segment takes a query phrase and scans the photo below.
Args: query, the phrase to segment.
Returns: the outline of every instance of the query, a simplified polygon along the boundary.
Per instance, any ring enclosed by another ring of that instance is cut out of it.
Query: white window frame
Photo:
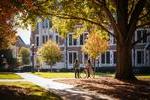
[[[135,32],[135,41],[139,40],[137,39],[138,37],[137,38],[138,34],[137,36],[137,31],[141,31],[141,35],[143,36],[143,30],[146,30],[147,33],[149,31],[146,29],[137,29]],[[136,43],[138,44],[147,44],[145,43],[147,42],[143,43],[143,41],[142,39],[140,43]],[[147,41],[148,41],[148,36],[147,38],[146,42]]]
[[[135,62],[136,66],[144,66],[145,64],[145,59],[146,61],[145,56],[145,50],[143,49],[136,49],[135,52]],[[137,52],[139,51],[143,51],[144,55],[143,60],[144,58],[144,63],[142,64],[138,64],[137,61]]]
[[[77,59],[78,57],[78,51],[68,51],[67,55],[68,57],[68,62],[67,60],[68,66],[73,66],[74,61],[73,60],[73,55],[72,58],[72,64],[69,63],[69,53],[73,53],[71,54],[76,53],[77,55]]]

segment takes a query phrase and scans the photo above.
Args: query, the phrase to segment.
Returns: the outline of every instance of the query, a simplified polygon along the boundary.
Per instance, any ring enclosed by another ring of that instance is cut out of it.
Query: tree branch
[[[146,25],[150,25],[150,21],[146,22],[144,24],[138,25],[137,24],[136,28],[140,28],[146,26]]]
[[[98,5],[103,7],[107,15],[109,20],[110,20],[112,26],[116,34],[118,35],[116,36],[115,36],[116,40],[118,40],[118,37],[117,36],[119,36],[117,33],[119,33],[119,30],[118,30],[116,22],[113,16],[112,15],[112,14],[106,5],[106,2],[105,1],[97,0],[96,1],[94,0],[94,3]]]
[[[148,10],[148,12],[142,16],[138,18],[140,20],[147,16],[150,12],[150,10]]]
[[[143,10],[144,6],[146,2],[146,0],[139,0],[137,4],[136,3],[135,8],[132,13],[130,18],[128,28],[129,26],[129,31],[128,32],[126,41],[128,41],[128,39],[132,37],[134,33],[134,32],[136,29],[136,25],[138,21],[138,18],[141,13]]]
[[[58,14],[54,12],[49,13],[51,12],[44,12],[42,11],[41,15],[44,14],[45,15],[49,15],[57,17],[64,19],[74,19],[86,21],[93,24],[97,25],[103,29],[105,31],[109,33],[107,34],[109,34],[116,38],[116,36],[106,28],[101,24],[86,18],[81,17],[69,14],[64,13],[60,14],[62,13],[59,13]]]
[[[128,14],[129,17],[133,11],[135,1],[133,0],[132,2],[132,6]]]

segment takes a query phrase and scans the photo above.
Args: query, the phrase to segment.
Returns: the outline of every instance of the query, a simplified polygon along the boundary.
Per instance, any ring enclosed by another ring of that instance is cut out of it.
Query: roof
[[[20,36],[18,36],[16,44],[17,47],[23,47],[21,46],[26,47],[27,46],[25,42],[24,42]]]

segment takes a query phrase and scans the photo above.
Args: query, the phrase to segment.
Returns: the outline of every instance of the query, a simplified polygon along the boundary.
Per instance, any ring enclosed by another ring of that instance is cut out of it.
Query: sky
[[[30,27],[27,29],[18,28],[17,31],[18,34],[26,44],[30,44],[30,40],[31,28]]]

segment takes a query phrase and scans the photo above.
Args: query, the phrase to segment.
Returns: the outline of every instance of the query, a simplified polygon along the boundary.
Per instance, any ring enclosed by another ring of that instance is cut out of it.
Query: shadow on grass
[[[29,88],[23,88],[15,86],[11,86],[1,85],[0,88],[0,99],[3,100],[62,100],[60,97],[53,93],[47,91],[35,89],[34,90]]]
[[[122,100],[122,99],[125,100],[150,100],[150,80],[146,80],[146,81],[141,80],[129,82],[125,82],[121,81],[111,78],[106,78],[108,79],[95,80],[97,79],[84,80],[80,80],[82,81],[81,83],[83,84],[79,84],[78,87],[83,87],[81,88],[87,89],[91,91],[97,91],[95,92],[99,93],[111,96],[111,97],[118,98]]]

